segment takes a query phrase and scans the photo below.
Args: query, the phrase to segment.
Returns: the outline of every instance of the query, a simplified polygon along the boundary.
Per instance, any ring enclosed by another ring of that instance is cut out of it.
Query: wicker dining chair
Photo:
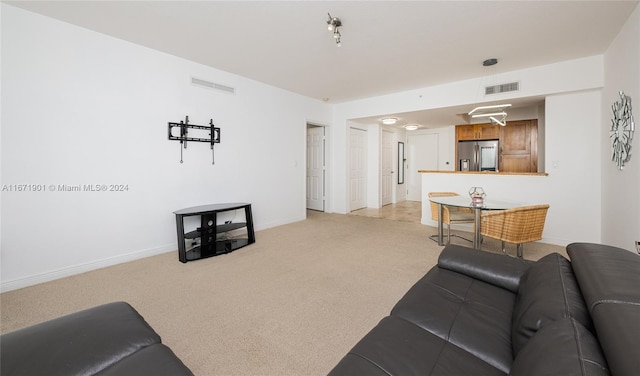
[[[531,242],[541,240],[549,204],[519,207],[505,210],[489,211],[483,212],[481,218],[481,235],[502,241],[502,251],[506,254],[506,248],[505,243],[509,243],[516,244],[517,252],[517,257],[523,258],[523,243]]]
[[[442,223],[447,225],[447,244],[449,244],[452,236],[460,238],[467,241],[471,242],[473,241],[457,234],[451,234],[451,224],[464,223],[475,223],[475,214],[469,209],[465,208],[451,207],[443,205],[443,218]],[[429,192],[427,197],[459,196],[459,194],[454,192]],[[432,218],[433,221],[438,221],[438,203],[430,202]],[[437,235],[432,235],[428,237],[437,242]]]

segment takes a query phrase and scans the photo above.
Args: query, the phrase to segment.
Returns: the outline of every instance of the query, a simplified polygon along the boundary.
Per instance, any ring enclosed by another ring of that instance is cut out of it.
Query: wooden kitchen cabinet
[[[500,135],[500,155],[499,170],[503,172],[537,172],[537,164],[538,156],[537,151],[538,147],[537,138],[538,140],[537,120],[524,120],[520,121],[507,121],[506,127],[499,127]]]
[[[458,141],[483,140],[490,140],[499,139],[499,164],[498,169],[502,172],[538,172],[538,134],[537,119],[528,120],[507,121],[507,125],[503,127],[498,125],[486,124],[460,125],[456,126],[456,157],[457,151]]]
[[[537,172],[532,170],[532,164],[531,155],[514,155],[504,154],[500,156],[500,161],[499,168],[500,172]]]
[[[500,136],[500,127],[489,124],[474,124],[472,125],[460,125],[456,126],[456,137],[457,141],[476,140],[481,140],[498,139]]]

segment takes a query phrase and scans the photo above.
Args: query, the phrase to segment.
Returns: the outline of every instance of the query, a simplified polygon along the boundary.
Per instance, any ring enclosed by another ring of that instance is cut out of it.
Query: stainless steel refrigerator
[[[499,171],[498,159],[499,153],[499,140],[487,140],[485,141],[459,141],[458,146],[458,169],[461,171]]]

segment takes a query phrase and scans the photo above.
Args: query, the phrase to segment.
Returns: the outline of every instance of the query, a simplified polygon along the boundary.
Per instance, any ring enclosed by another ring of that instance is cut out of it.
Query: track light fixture
[[[341,35],[339,31],[339,27],[341,27],[342,23],[340,19],[336,17],[332,17],[329,12],[328,15],[328,19],[326,22],[328,25],[328,30],[333,32],[333,36],[336,42],[337,47],[341,47]]]

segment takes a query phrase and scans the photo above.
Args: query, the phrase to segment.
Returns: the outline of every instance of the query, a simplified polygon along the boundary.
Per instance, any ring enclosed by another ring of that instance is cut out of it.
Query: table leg
[[[248,244],[256,243],[255,242],[255,236],[253,223],[252,214],[251,204],[250,204],[246,206],[245,207],[245,219],[247,227]]]
[[[439,247],[440,246],[444,246],[443,237],[443,205],[439,203],[438,204],[438,236],[437,238]]]
[[[480,249],[481,237],[480,230],[481,212],[481,208],[474,208],[475,216],[474,230],[473,247],[475,249]]]
[[[187,261],[186,256],[186,251],[184,235],[184,224],[182,215],[176,214],[177,241],[179,254],[179,260],[184,263],[188,262]]]

